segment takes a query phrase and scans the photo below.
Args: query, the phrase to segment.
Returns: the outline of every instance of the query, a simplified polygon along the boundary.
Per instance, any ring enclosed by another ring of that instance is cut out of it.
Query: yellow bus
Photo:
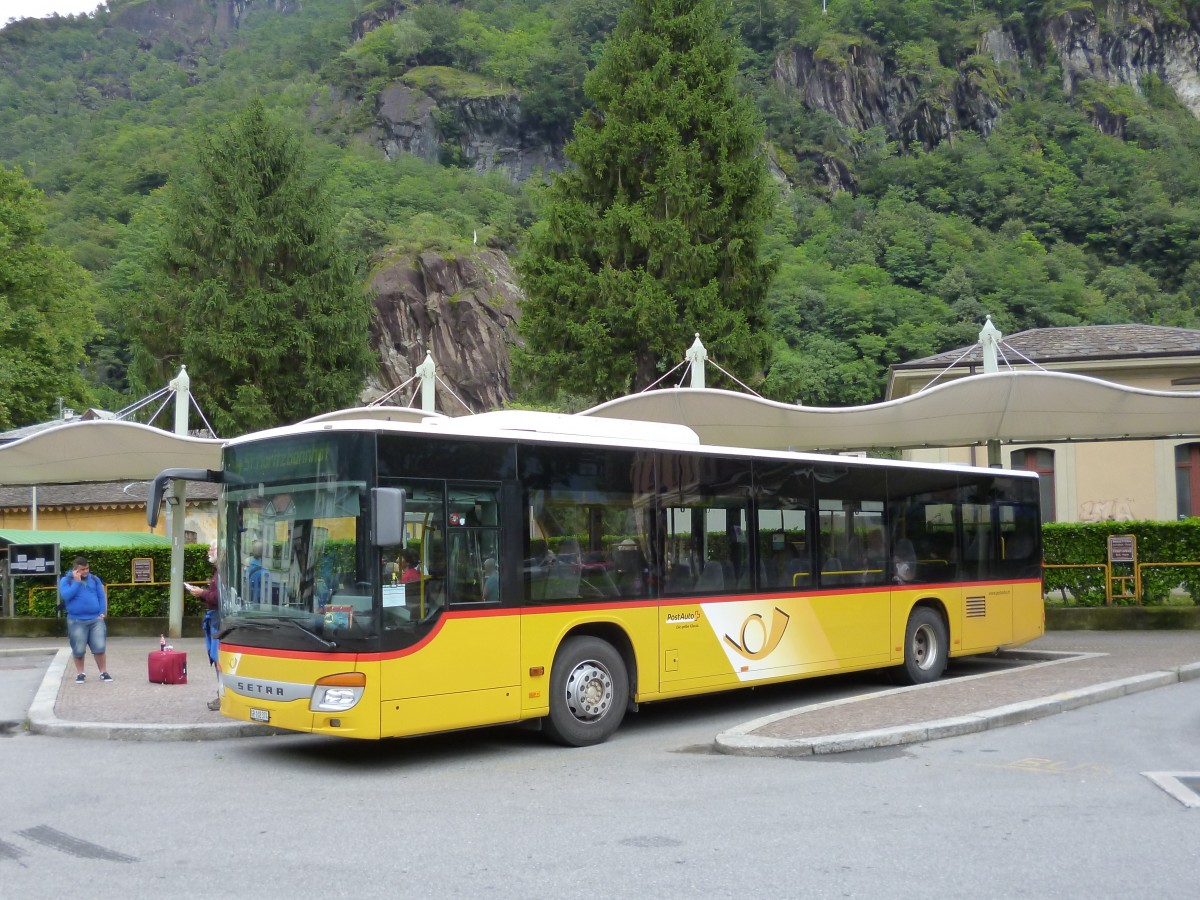
[[[684,426],[509,411],[405,423],[367,418],[305,423],[246,436],[226,444],[221,471],[167,470],[157,478],[149,507],[153,518],[169,478],[220,480],[221,710],[226,716],[303,732],[371,739],[530,721],[562,745],[583,746],[605,741],[639,703],[857,670],[888,668],[907,684],[940,678],[950,658],[1018,645],[1043,634],[1039,485],[1032,473],[705,446]]]

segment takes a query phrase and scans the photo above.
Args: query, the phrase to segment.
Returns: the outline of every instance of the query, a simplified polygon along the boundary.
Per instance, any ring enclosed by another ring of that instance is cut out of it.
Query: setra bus
[[[705,446],[684,426],[504,410],[468,417],[396,422],[367,418],[303,423],[233,439],[224,447],[221,471],[166,469],[154,482],[148,514],[153,524],[167,479],[219,480],[220,695],[224,715],[296,731],[374,739],[535,720],[557,742],[578,747],[604,741],[639,703],[848,671],[889,668],[906,684],[936,680],[952,657],[989,652],[1040,637],[1044,629],[1038,480],[1032,473],[860,458]]]

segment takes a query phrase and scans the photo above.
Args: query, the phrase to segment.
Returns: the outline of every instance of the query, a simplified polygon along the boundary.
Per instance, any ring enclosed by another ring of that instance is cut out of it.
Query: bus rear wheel
[[[918,607],[912,611],[907,624],[904,645],[904,663],[894,671],[899,682],[911,685],[933,682],[941,677],[947,667],[949,648],[948,632],[945,622],[936,611],[928,607]]]
[[[549,716],[545,724],[545,732],[553,741],[568,746],[580,747],[601,743],[614,733],[624,717],[629,692],[627,671],[622,657],[609,643],[594,637],[581,636],[567,639],[560,648],[551,670]]]

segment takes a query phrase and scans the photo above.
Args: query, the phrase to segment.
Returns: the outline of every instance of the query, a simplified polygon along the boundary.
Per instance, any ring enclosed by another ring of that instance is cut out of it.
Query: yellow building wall
[[[1001,455],[1003,467],[1010,468],[1012,451],[1037,446],[1054,452],[1055,482],[1055,521],[1068,522],[1125,521],[1136,519],[1168,521],[1177,518],[1174,447],[1187,441],[1165,439],[1156,441],[1124,441],[1003,445]],[[1194,375],[1197,361],[1191,359],[1148,359],[1143,362],[1092,360],[1049,366],[1051,370],[1072,372],[1142,389],[1170,391],[1195,389],[1193,385],[1176,386],[1172,380]],[[982,446],[916,449],[904,451],[902,458],[915,461],[987,466],[987,448]],[[932,373],[924,371],[897,372],[887,399],[897,399],[917,392],[928,383]],[[963,377],[962,373],[947,374],[948,379]]]
[[[166,515],[160,515],[157,527],[152,530],[147,527],[145,508],[131,507],[125,508],[39,507],[36,519],[36,529],[47,531],[69,531],[142,532],[166,535]],[[214,504],[208,503],[201,506],[188,505],[184,530],[195,533],[197,543],[206,543],[216,537],[216,517]],[[22,511],[0,510],[0,529],[34,530],[34,521],[30,511],[26,509]]]
[[[1075,446],[1075,472],[1076,492],[1073,521],[1088,522],[1156,519],[1156,500],[1155,441],[1128,441],[1081,444]]]
[[[1129,521],[1134,519],[1169,520],[1175,518],[1174,471],[1174,441],[1116,441],[1104,442],[1004,445],[1001,458],[1004,468],[1012,468],[1012,452],[1037,447],[1054,452],[1055,474],[1055,520],[1061,522]],[[924,448],[905,451],[902,458],[922,462],[987,466],[987,450],[985,446],[948,448]]]

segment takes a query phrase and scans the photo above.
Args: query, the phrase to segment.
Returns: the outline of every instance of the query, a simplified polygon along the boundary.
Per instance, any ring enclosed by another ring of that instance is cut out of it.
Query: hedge
[[[108,597],[108,616],[113,617],[161,617],[169,614],[170,547],[112,547],[100,549],[62,544],[60,548],[61,569],[65,574],[75,557],[81,555],[88,558],[91,571],[105,583]],[[57,579],[46,576],[14,579],[14,614],[18,617],[35,617],[54,618],[57,614]],[[195,583],[207,583],[213,571],[207,557],[209,544],[191,544],[185,546],[184,580]],[[147,584],[132,584],[132,561],[135,557],[153,559],[154,582]],[[184,600],[184,616],[203,615],[203,602],[185,593]]]
[[[1107,540],[1110,535],[1135,535],[1138,563],[1200,563],[1200,519],[1192,518],[1178,521],[1137,521],[1086,523],[1051,523],[1043,526],[1044,562],[1048,565],[1098,565],[1091,569],[1044,569],[1045,591],[1063,591],[1066,606],[1101,606],[1106,604],[1105,573],[1099,566],[1106,563],[1108,558]],[[1200,566],[1181,566],[1177,568],[1143,568],[1141,603],[1149,607],[1196,601],[1200,596]],[[1133,565],[1117,565],[1113,569],[1114,574],[1133,574]],[[1191,600],[1172,597],[1172,590],[1181,586]],[[1137,605],[1137,599],[1114,599],[1114,605]]]
[[[1103,606],[1106,602],[1103,568],[1098,567],[1107,561],[1107,538],[1111,535],[1135,535],[1140,563],[1200,563],[1200,517],[1177,521],[1141,521],[1082,523],[1050,523],[1043,526],[1044,562],[1049,565],[1095,565],[1090,569],[1044,569],[1045,591],[1063,591],[1066,606]],[[135,547],[98,549],[61,545],[60,556],[65,570],[76,555],[88,556],[92,571],[106,583],[110,617],[161,617],[169,614],[170,547]],[[1159,606],[1180,603],[1171,591],[1181,586],[1190,598],[1200,598],[1200,566],[1182,566],[1178,568],[1143,569],[1142,605]],[[14,578],[14,612],[17,617],[56,617],[56,580],[48,577]],[[206,583],[211,573],[206,544],[185,545],[184,579],[191,583]],[[131,585],[133,558],[153,558],[155,583]],[[325,553],[342,565],[353,567],[353,541],[329,541]],[[202,602],[188,594],[184,596],[184,616],[203,615]],[[605,545],[617,544],[624,535],[605,535]],[[1114,605],[1137,605],[1135,599],[1114,599]],[[1132,575],[1132,565],[1114,570]]]

